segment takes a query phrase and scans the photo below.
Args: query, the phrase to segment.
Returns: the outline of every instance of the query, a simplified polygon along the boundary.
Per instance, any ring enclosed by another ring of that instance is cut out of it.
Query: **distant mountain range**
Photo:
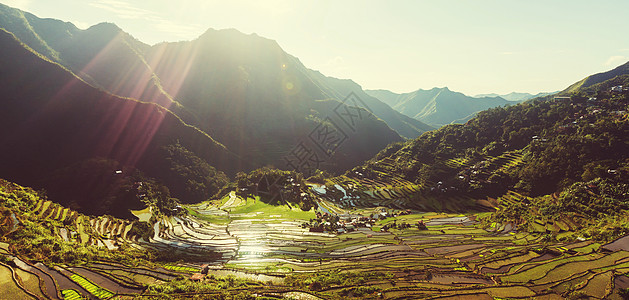
[[[362,87],[350,79],[339,79],[326,76],[317,71],[310,70],[311,77],[323,86],[329,86],[332,90],[330,91],[336,99],[352,93],[362,100],[371,111],[393,128],[402,136],[408,138],[414,138],[418,136],[416,132],[423,132],[433,130],[436,128],[409,116],[399,112],[383,101],[372,96],[367,92],[362,89]]]
[[[493,93],[491,94],[481,94],[473,96],[476,98],[491,97],[500,97],[504,99],[509,101],[513,101],[517,102],[529,100],[534,98],[541,97],[558,93],[558,91],[554,92],[543,92],[536,94],[524,93],[512,92],[508,94],[501,94],[503,95]]]
[[[478,112],[490,108],[505,105],[513,104],[513,102],[508,101],[500,97],[488,97],[476,98],[465,95],[461,93],[452,91],[445,87],[426,90],[421,89],[409,93],[397,94],[387,90],[367,90],[366,93],[374,97],[379,99],[401,113],[435,127],[440,127],[452,123],[463,123],[472,117]]]
[[[380,100],[405,115],[435,127],[439,127],[453,123],[464,123],[474,116],[478,112],[490,108],[511,104],[549,95],[556,93],[539,93],[535,95],[527,93],[517,93],[515,92],[503,95],[495,94],[483,94],[472,97],[461,93],[452,91],[446,87],[427,90],[420,89],[414,92],[399,94],[386,90],[365,90],[367,94]]]

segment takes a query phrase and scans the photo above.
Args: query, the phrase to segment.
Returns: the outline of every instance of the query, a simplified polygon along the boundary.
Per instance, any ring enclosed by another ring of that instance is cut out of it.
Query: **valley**
[[[233,29],[206,29],[193,39],[146,44],[111,22],[80,28],[69,22],[39,16],[0,3],[0,231],[0,299],[556,299],[629,299],[629,63],[586,77],[555,93],[489,93],[471,97],[445,87],[404,93],[363,88],[357,81],[332,77],[306,66],[300,59],[286,52],[275,40]],[[484,70],[464,70],[454,63],[445,67],[453,78],[471,80]],[[338,69],[355,58],[335,57]],[[410,83],[415,77],[402,72],[396,75]],[[500,61],[516,54],[500,51]],[[161,20],[144,10],[146,20]],[[309,45],[315,52],[324,50],[322,45]],[[91,6],[111,8],[101,1]]]

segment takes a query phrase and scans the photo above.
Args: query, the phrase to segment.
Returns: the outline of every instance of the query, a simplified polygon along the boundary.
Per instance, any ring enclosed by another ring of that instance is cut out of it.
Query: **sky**
[[[30,12],[42,18],[53,18],[71,22],[83,29],[101,22],[114,23],[141,41],[150,45],[165,41],[193,40],[209,28],[219,29],[234,28],[247,34],[253,33],[277,41],[286,52],[299,58],[306,67],[320,71],[327,76],[352,79],[366,89],[387,89],[399,93],[442,86],[467,94],[524,92],[535,93],[561,90],[591,74],[606,71],[629,61],[629,17],[629,1],[625,0],[525,0],[431,0],[393,1],[355,0],[340,1],[266,0],[262,1],[170,0],[0,0],[4,4]]]

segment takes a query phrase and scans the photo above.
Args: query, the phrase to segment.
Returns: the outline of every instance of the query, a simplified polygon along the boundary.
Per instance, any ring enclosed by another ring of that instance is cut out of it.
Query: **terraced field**
[[[345,208],[351,208],[379,206],[401,209],[414,209],[422,211],[444,211],[449,212],[472,211],[491,211],[498,205],[486,199],[475,199],[460,193],[439,193],[441,182],[433,182],[421,176],[418,177],[417,182],[410,182],[394,174],[399,174],[395,171],[396,163],[390,158],[385,158],[373,164],[372,171],[376,174],[370,179],[365,177],[359,172],[332,178],[326,188],[328,193],[322,192],[318,195]],[[508,152],[496,157],[485,156],[472,159],[463,157],[443,160],[435,172],[441,174],[470,170],[468,173],[472,174],[475,179],[488,177],[494,172],[507,171],[522,164],[524,157],[525,149]]]
[[[314,232],[301,224],[317,217],[314,211],[306,212],[285,206],[270,206],[255,198],[241,198],[231,193],[222,200],[185,206],[187,214],[176,217],[159,216],[151,227],[154,233],[146,238],[131,233],[132,223],[105,216],[95,218],[79,214],[50,202],[39,200],[32,205],[31,213],[54,225],[52,232],[70,244],[92,245],[105,251],[116,251],[120,246],[154,250],[172,255],[179,261],[161,263],[99,260],[72,264],[48,264],[24,259],[12,253],[9,244],[0,244],[0,254],[8,261],[0,264],[1,295],[15,295],[22,299],[108,299],[116,297],[159,298],[154,292],[156,288],[191,278],[202,281],[195,286],[201,287],[204,281],[224,278],[227,283],[234,278],[248,282],[244,285],[200,290],[208,298],[218,297],[220,292],[237,293],[279,298],[298,295],[304,299],[373,298],[407,299],[460,297],[485,299],[504,298],[533,298],[548,299],[583,296],[599,299],[619,299],[629,285],[629,253],[625,239],[606,245],[581,238],[563,242],[547,242],[547,232],[559,234],[572,232],[574,224],[566,220],[540,224],[539,232],[521,232],[511,224],[492,223],[483,228],[480,221],[491,213],[462,214],[443,212],[419,212],[399,214],[391,207],[348,207],[336,205],[323,197],[320,201],[320,212],[338,216],[340,221],[348,223],[376,216],[369,226],[353,226],[344,233],[330,232]],[[526,197],[514,192],[489,200],[498,208],[511,201],[523,201]],[[137,212],[146,220],[151,211]],[[185,299],[189,294],[182,290],[179,295]],[[170,290],[171,297],[179,294],[176,290]],[[386,194],[401,196],[398,191]]]
[[[612,252],[599,252],[600,246],[590,240],[551,244],[543,243],[543,235],[518,232],[509,224],[496,224],[489,229],[480,228],[474,219],[483,215],[468,215],[436,213],[418,213],[388,218],[376,222],[372,229],[363,228],[344,234],[310,232],[300,226],[299,221],[280,213],[273,215],[267,211],[251,211],[245,220],[237,213],[226,226],[226,231],[238,241],[236,255],[221,266],[221,270],[237,270],[247,273],[253,272],[249,278],[267,281],[280,285],[287,274],[360,274],[364,272],[379,274],[379,278],[369,278],[359,284],[364,287],[369,287],[373,294],[395,299],[408,299],[456,296],[527,298],[532,297],[564,297],[582,294],[600,298],[619,298],[619,289],[613,282],[625,279],[628,270],[629,252],[623,250]],[[317,290],[309,292],[321,298],[335,298],[352,289],[340,283]],[[376,209],[344,209],[327,202],[325,206],[343,216],[355,217],[371,215]],[[421,220],[427,225],[426,231],[417,228],[391,229],[386,232],[376,231],[384,226],[403,223],[414,224]],[[193,218],[194,222],[182,222],[190,231],[196,226],[204,227]],[[208,215],[207,211],[197,206],[198,215]],[[508,193],[503,201],[519,196],[515,193]],[[246,208],[247,201],[233,201]],[[608,288],[593,288],[602,284]]]

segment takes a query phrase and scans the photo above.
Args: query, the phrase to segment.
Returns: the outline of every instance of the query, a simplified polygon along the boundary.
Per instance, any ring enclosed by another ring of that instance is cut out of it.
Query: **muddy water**
[[[129,267],[124,265],[114,266],[106,264],[95,263],[90,266],[97,268],[109,270],[117,270],[121,269],[131,273],[135,273],[149,276],[157,278],[164,281],[168,281],[176,278],[178,275],[169,275],[170,271],[164,269],[163,268],[161,272],[138,268]]]
[[[70,270],[88,279],[93,282],[97,285],[111,291],[115,293],[122,293],[127,294],[136,293],[140,293],[144,290],[141,288],[134,288],[121,285],[104,276],[84,268],[80,267],[73,267],[75,268],[70,268]]]
[[[25,271],[33,273],[43,280],[45,285],[46,293],[50,298],[57,299],[57,289],[51,276],[48,274],[37,268],[37,265],[34,267],[30,265],[16,257],[12,256],[9,256],[13,261],[17,267]],[[40,264],[42,263],[37,263]]]
[[[616,251],[620,250],[629,251],[629,235],[624,237],[620,238],[613,242],[603,246],[604,249],[612,251]]]
[[[50,275],[37,268],[32,268],[31,271],[36,274],[43,280],[46,291],[46,295],[51,298],[54,299],[58,299],[57,295],[59,291],[58,291],[53,279]]]
[[[623,276],[618,276],[614,281],[614,285],[616,288],[625,289],[629,288],[629,277],[625,276],[627,275],[621,275]]]
[[[514,264],[507,264],[509,265],[504,265],[498,268],[494,268],[484,267],[481,269],[481,273],[485,274],[488,273],[502,274],[508,272],[510,269]]]
[[[438,274],[434,274],[429,281],[437,283],[446,284],[492,284],[493,282],[488,279],[479,278],[475,277],[469,277],[461,275]]]
[[[7,234],[14,232],[16,230],[19,223],[19,221],[16,217],[15,213],[11,212],[10,219],[11,217],[12,226],[11,228]]]
[[[51,269],[44,265],[40,263],[36,264],[36,266],[45,272],[51,275],[57,283],[60,290],[69,289],[75,289],[80,293],[84,295],[90,295],[90,293],[79,285],[75,283],[68,278],[64,276],[56,270]],[[92,297],[89,299],[96,299],[98,298]]]

